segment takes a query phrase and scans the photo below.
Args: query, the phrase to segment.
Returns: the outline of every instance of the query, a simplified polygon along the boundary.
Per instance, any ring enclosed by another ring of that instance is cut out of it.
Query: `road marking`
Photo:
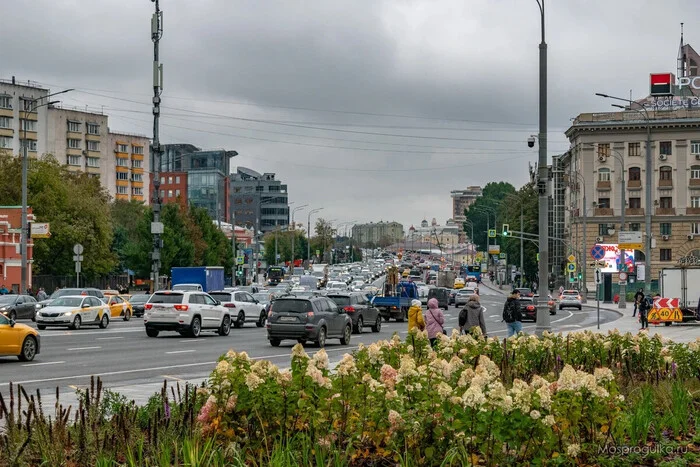
[[[116,337],[99,337],[95,339],[98,340],[111,340],[120,339],[124,339],[124,337],[118,336]]]
[[[552,321],[551,322],[551,323],[555,323],[571,318],[573,316],[573,312],[569,311],[569,316]]]
[[[186,380],[174,376],[166,375],[161,375],[162,378],[176,380],[174,381],[186,382]]]
[[[62,364],[66,362],[64,361],[56,361],[52,362],[46,362],[34,363],[24,364],[21,366],[25,367],[38,366],[52,365],[57,364]]]
[[[79,351],[86,350],[101,349],[101,347],[99,346],[92,346],[90,347],[85,347],[73,348],[69,348],[66,350],[71,351]]]
[[[565,325],[559,326],[563,328],[566,327],[573,327],[580,328],[581,326],[582,325],[572,324],[567,324],[569,325]]]
[[[496,314],[494,315],[489,315],[489,318],[497,318],[500,316]]]
[[[41,335],[42,340],[46,338],[53,337],[66,337],[90,335],[120,334],[127,333],[140,332],[145,334],[143,328],[129,328],[129,329],[105,331],[65,331],[58,333],[51,332],[47,332],[43,331]]]
[[[179,340],[180,343],[199,343],[206,342],[206,340],[204,339],[187,339],[185,340]]]
[[[187,353],[196,352],[196,350],[194,349],[187,349],[189,350],[184,350],[174,351],[164,352],[167,354],[176,354]]]

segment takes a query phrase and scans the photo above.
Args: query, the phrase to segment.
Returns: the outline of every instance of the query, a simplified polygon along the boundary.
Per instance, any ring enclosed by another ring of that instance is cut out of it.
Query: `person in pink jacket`
[[[444,323],[445,321],[443,312],[439,307],[438,299],[432,298],[428,302],[428,309],[425,315],[427,335],[430,341],[431,346],[435,347],[437,340],[437,336],[441,333],[446,334],[444,327]]]

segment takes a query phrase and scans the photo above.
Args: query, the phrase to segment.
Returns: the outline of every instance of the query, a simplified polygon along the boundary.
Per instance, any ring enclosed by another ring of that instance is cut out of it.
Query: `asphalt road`
[[[289,366],[291,350],[296,341],[283,341],[281,347],[273,348],[267,340],[265,328],[258,328],[252,323],[238,329],[231,329],[230,336],[222,337],[212,333],[204,333],[197,339],[183,337],[176,333],[163,332],[158,338],[146,337],[142,319],[134,319],[129,322],[113,320],[107,329],[85,328],[76,331],[57,329],[48,329],[41,332],[42,340],[41,354],[31,363],[20,362],[14,357],[0,357],[0,394],[7,395],[10,382],[23,384],[28,391],[41,390],[42,394],[52,394],[58,386],[63,394],[73,394],[76,389],[89,385],[91,375],[100,376],[105,386],[114,388],[144,402],[165,380],[200,382],[208,376],[215,366],[218,358],[230,349],[247,352],[252,358],[269,360],[281,367]],[[396,331],[403,337],[407,332],[407,323],[384,322],[380,333],[366,332],[352,336],[350,345],[342,345],[336,340],[329,340],[325,346],[332,362],[339,360],[344,353],[353,351],[360,342],[368,344],[381,339],[389,339]],[[482,286],[480,290],[489,336],[505,337],[506,333],[505,323],[501,323],[501,314],[505,296]],[[553,331],[573,330],[595,324],[595,310],[585,308],[581,310],[564,310],[551,317]],[[445,314],[448,334],[457,326],[459,309],[451,306]],[[620,317],[615,312],[601,311],[602,322],[612,321]],[[524,323],[523,330],[527,333],[534,333],[535,323]],[[307,344],[307,353],[316,352],[315,347]],[[23,323],[33,325],[28,320]]]

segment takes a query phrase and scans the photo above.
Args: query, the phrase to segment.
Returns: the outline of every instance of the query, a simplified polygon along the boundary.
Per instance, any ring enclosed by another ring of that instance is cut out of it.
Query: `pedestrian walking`
[[[643,288],[641,288],[635,293],[634,298],[634,304],[633,317],[635,316],[641,302],[644,298]]]
[[[428,312],[426,315],[426,326],[428,338],[432,347],[434,347],[437,343],[438,334],[447,334],[444,328],[444,323],[445,321],[443,311],[439,308],[439,304],[436,298],[431,298],[428,302]]]
[[[564,288],[563,286],[560,286],[559,291],[559,296],[561,296],[563,294]]]
[[[520,293],[516,288],[507,299],[503,311],[503,319],[507,325],[508,337],[516,335],[522,331],[522,314],[520,310],[520,302],[519,304]]]
[[[9,293],[9,291],[3,283],[0,287],[0,295],[5,295]]]
[[[415,299],[411,301],[411,306],[408,311],[408,328],[409,332],[413,329],[417,329],[422,332],[425,328],[425,322],[422,311],[422,306],[420,300]]]
[[[483,308],[480,303],[478,295],[471,295],[463,309],[460,312],[458,320],[460,334],[465,333],[473,333],[475,328],[481,328],[481,334],[486,338],[487,334],[484,316],[483,312]]]
[[[37,301],[42,301],[47,299],[48,298],[46,293],[43,287],[40,287],[36,297]]]
[[[533,293],[536,293],[537,291],[538,283],[535,281],[533,281],[532,285],[532,289]]]
[[[651,308],[652,300],[651,296],[649,294],[647,297],[643,298],[640,302],[638,310],[639,312],[639,320],[641,324],[641,329],[648,329],[648,313]]]

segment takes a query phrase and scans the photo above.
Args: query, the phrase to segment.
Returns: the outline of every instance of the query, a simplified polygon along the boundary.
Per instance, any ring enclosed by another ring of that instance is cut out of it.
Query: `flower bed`
[[[29,408],[9,407],[0,399],[0,418],[12,421],[0,439],[0,465],[34,465],[54,459],[74,459],[77,465],[185,465],[265,465],[497,465],[536,464],[559,465],[632,465],[643,462],[697,462],[700,391],[700,343],[676,344],[655,336],[612,333],[605,335],[586,332],[567,335],[523,336],[503,340],[454,335],[441,337],[436,350],[431,349],[424,333],[410,334],[404,342],[398,336],[366,346],[344,356],[333,370],[323,349],[309,356],[300,344],[293,348],[290,368],[282,370],[267,361],[253,361],[243,352],[230,351],[221,358],[206,387],[176,397],[165,389],[143,409],[112,396],[108,404],[99,401],[100,390],[89,391],[74,424],[47,420],[34,397],[22,396]]]

